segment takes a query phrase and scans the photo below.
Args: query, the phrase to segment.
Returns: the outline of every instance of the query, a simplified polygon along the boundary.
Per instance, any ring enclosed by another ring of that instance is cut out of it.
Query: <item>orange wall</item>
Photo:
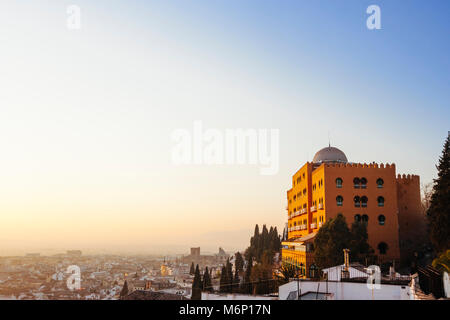
[[[386,260],[399,259],[400,257],[398,231],[399,230],[398,219],[397,190],[395,171],[395,165],[382,165],[352,164],[342,165],[324,164],[325,176],[325,195],[326,217],[327,219],[335,217],[338,213],[342,213],[346,219],[349,225],[354,222],[354,218],[356,214],[367,215],[369,218],[367,227],[369,243],[379,257]],[[368,200],[366,208],[356,208],[353,200],[355,196],[366,196]],[[353,185],[353,180],[355,177],[367,179],[367,189],[355,189]],[[377,247],[380,242],[385,242],[388,246],[387,254],[380,257]],[[343,206],[337,206],[335,198],[340,194],[344,199]],[[377,201],[378,196],[383,196],[385,200],[384,207],[379,207]],[[386,218],[384,225],[380,225],[378,221],[378,215],[383,214]],[[344,181],[342,188],[336,188],[336,178],[340,178]],[[384,180],[383,188],[378,188],[376,182],[379,177]]]
[[[395,170],[395,165],[361,164],[324,164],[318,165],[307,162],[292,178],[293,187],[287,192],[288,202],[288,214],[292,214],[305,204],[307,205],[307,213],[288,219],[288,227],[301,224],[307,219],[307,230],[289,232],[287,237],[291,240],[318,231],[320,222],[335,217],[338,213],[342,213],[350,226],[355,220],[355,214],[367,215],[369,219],[367,226],[370,245],[382,260],[400,259],[399,236],[399,225],[398,216],[399,212],[397,196],[397,182]],[[355,207],[353,200],[355,196],[364,196],[368,198],[367,207]],[[367,178],[367,184],[365,189],[354,189],[353,178]],[[386,255],[380,255],[378,248],[379,242],[384,242],[389,246]],[[410,196],[420,203],[420,197],[414,189]],[[336,198],[340,194],[344,199],[342,206],[337,206]],[[377,217],[381,214],[385,216],[385,225],[380,225]],[[382,195],[385,200],[383,207],[379,207],[377,198]],[[343,182],[342,188],[336,188],[336,178],[341,178]],[[384,181],[383,188],[378,188],[376,182],[379,177]],[[319,208],[320,199],[323,199],[323,208]],[[311,208],[316,203],[316,210],[311,212]],[[409,203],[412,201],[409,197],[404,199]],[[310,228],[315,221],[316,227]],[[306,188],[306,194],[302,193]]]
[[[399,223],[399,238],[402,260],[405,261],[412,258],[413,251],[417,246],[426,241],[426,217],[421,205],[420,194],[420,177],[416,175],[401,176],[397,175],[397,193],[399,213],[398,215]]]

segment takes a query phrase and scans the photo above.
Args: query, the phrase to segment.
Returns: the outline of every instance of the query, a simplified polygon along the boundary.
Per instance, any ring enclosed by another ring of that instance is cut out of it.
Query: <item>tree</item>
[[[253,292],[252,284],[251,282],[252,266],[253,262],[253,258],[254,257],[250,256],[247,262],[247,266],[244,275],[244,280],[242,286],[242,292],[248,294],[252,294]]]
[[[253,294],[266,294],[270,293],[272,288],[270,283],[272,279],[272,274],[271,276],[272,269],[272,265],[265,263],[259,263],[253,267],[251,272],[251,276],[250,278],[252,283],[254,283],[253,290]]]
[[[278,269],[279,273],[277,276],[278,280],[279,280],[284,284],[289,282],[290,280],[291,279],[297,277],[299,269],[295,265],[289,264],[283,264],[279,270]]]
[[[234,293],[238,293],[240,290],[240,281],[239,272],[236,268],[235,271],[233,282],[233,286],[232,291]]]
[[[350,231],[347,225],[345,217],[341,214],[337,214],[336,218],[328,220],[319,230],[314,241],[314,259],[319,268],[321,269],[342,264],[344,262],[343,249],[350,249],[350,254],[353,261],[357,261],[361,263],[366,263],[366,258],[370,258],[374,252],[368,243],[367,225],[363,222],[357,222],[353,223]]]
[[[124,297],[128,295],[128,287],[127,280],[125,280],[123,287],[120,293],[120,298]]]
[[[204,291],[211,292],[213,292],[214,291],[212,285],[210,274],[208,267],[206,267],[204,273],[203,280],[203,284],[202,286]]]
[[[442,272],[447,271],[445,272],[450,273],[450,249],[443,253],[437,258],[433,260],[432,265],[435,268]]]
[[[437,253],[441,253],[450,248],[450,232],[449,234],[450,226],[450,134],[448,134],[439,162],[437,166],[438,172],[438,178],[434,180],[433,193],[431,199],[430,206],[427,212],[427,215],[429,224],[431,241]]]
[[[192,275],[194,275],[195,271],[194,262],[192,262],[190,269],[190,270],[189,274]]]
[[[367,260],[374,258],[374,251],[368,243],[368,238],[367,225],[363,222],[359,222],[355,221],[351,227],[351,237],[350,242],[348,246],[353,261],[357,261],[363,264],[365,264]]]
[[[229,282],[227,268],[224,266],[223,266],[221,271],[220,282],[220,292],[223,293],[227,293],[228,291]]]
[[[240,252],[236,252],[235,257],[235,268],[239,273],[243,272],[244,265],[244,261],[242,256]]]
[[[281,245],[281,241],[276,227],[270,227],[270,230],[268,230],[266,225],[263,225],[262,231],[263,232],[259,233],[259,227],[260,226],[256,225],[254,234],[250,241],[250,246],[246,250],[244,254],[247,261],[251,255],[257,262],[261,262],[262,257],[264,252],[268,251],[271,255],[273,257],[275,253],[280,251]]]
[[[199,265],[197,264],[195,271],[194,280],[193,279],[192,290],[192,294],[191,299],[194,300],[201,300],[202,284],[201,276],[200,273],[199,269]]]
[[[338,214],[335,219],[331,219],[324,224],[318,231],[314,241],[314,259],[316,263],[321,269],[342,264],[344,259],[343,256],[343,249],[348,248],[352,237],[350,230],[348,228],[345,218],[342,214]]]
[[[227,292],[230,293],[232,292],[233,276],[232,265],[229,261],[229,259],[227,259],[226,267],[228,283]]]

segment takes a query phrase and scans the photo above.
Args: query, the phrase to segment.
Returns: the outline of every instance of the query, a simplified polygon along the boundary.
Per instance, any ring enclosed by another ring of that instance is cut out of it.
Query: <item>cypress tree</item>
[[[238,293],[240,288],[240,283],[239,272],[236,268],[235,271],[233,282],[233,286],[232,291],[234,293]]]
[[[251,255],[248,261],[244,276],[243,289],[243,293],[252,294],[252,287],[251,280],[252,268],[253,258]]]
[[[243,270],[244,265],[244,261],[242,256],[240,252],[236,252],[235,257],[235,267],[238,272],[242,272]]]
[[[191,299],[194,300],[201,300],[202,284],[202,282],[198,264],[197,265],[195,270],[194,281],[193,279],[192,290],[192,294]]]
[[[431,199],[430,206],[427,212],[427,216],[429,224],[431,241],[437,254],[441,253],[450,248],[450,166],[450,133],[449,133],[445,142],[441,157],[437,166],[438,172],[438,178],[434,180],[433,193]]]
[[[212,281],[211,283],[210,273],[208,269],[208,267],[206,267],[204,272],[203,281],[203,290],[209,292],[213,292]]]
[[[128,295],[128,287],[127,280],[125,280],[123,287],[120,293],[120,298],[122,298]]]
[[[233,278],[232,264],[230,263],[228,259],[227,260],[226,268],[227,270],[227,274],[228,284],[229,284],[227,288],[227,292],[231,293],[232,292]]]
[[[224,293],[228,292],[228,287],[229,283],[228,278],[228,274],[227,270],[225,266],[223,266],[221,271],[220,280],[220,292]]]

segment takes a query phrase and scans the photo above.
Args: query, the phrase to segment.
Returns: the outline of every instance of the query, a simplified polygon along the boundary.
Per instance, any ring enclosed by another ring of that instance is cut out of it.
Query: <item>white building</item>
[[[279,287],[279,300],[297,300],[299,295],[299,300],[388,300],[414,300],[414,293],[409,285],[385,284],[371,285],[364,282],[351,282],[329,281],[319,281],[299,280],[298,282],[295,280]]]

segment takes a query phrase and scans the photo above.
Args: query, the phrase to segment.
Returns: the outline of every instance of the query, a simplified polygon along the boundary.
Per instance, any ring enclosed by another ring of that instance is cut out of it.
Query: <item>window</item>
[[[306,193],[306,189],[307,188],[303,189],[303,195],[307,194]]]
[[[364,197],[361,197],[361,206],[363,207],[367,207],[368,198],[366,196],[362,196]]]
[[[369,219],[369,217],[365,214],[363,214],[361,219],[363,223],[367,223]]]
[[[338,188],[342,188],[343,180],[341,178],[337,178],[336,181],[336,187]]]
[[[384,197],[380,196],[377,198],[378,204],[379,207],[383,207],[384,205]]]
[[[360,214],[356,214],[354,217],[355,222],[360,222],[361,220],[361,215]]]
[[[337,206],[342,206],[343,204],[343,197],[339,195],[339,196],[336,197]]]
[[[298,225],[296,224],[298,223],[294,222],[294,226]]]
[[[380,242],[377,247],[379,251],[379,253],[384,255],[384,253],[385,255],[388,249],[388,245],[384,242]]]
[[[379,225],[384,225],[385,223],[385,219],[386,219],[384,215],[379,215],[378,218]]]
[[[353,179],[354,187],[355,188],[360,188],[360,179],[356,177]]]
[[[360,203],[361,201],[359,196],[355,196],[354,199],[354,203],[355,207],[360,207]]]
[[[367,185],[367,179],[363,177],[363,179],[362,177],[360,181],[361,185],[361,188],[365,189]]]
[[[384,179],[378,178],[376,182],[377,183],[377,187],[379,188],[383,188],[384,181],[382,180]]]

